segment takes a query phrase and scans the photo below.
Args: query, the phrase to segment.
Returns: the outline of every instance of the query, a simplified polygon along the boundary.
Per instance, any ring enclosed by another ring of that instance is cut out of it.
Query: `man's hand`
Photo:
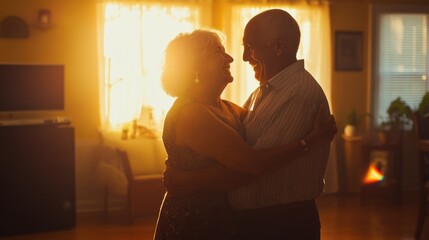
[[[192,182],[193,180],[190,172],[177,168],[167,165],[165,166],[167,166],[163,173],[163,181],[164,185],[167,190],[168,194],[174,196],[180,196],[189,194],[197,190],[193,185]]]
[[[335,118],[332,114],[327,118],[323,116],[323,112],[324,112],[326,107],[320,104],[316,118],[314,122],[312,131],[307,137],[306,141],[313,143],[320,141],[332,141],[333,139],[337,133],[337,127],[336,123]]]
[[[255,176],[248,174],[239,173],[231,170],[220,164],[214,164],[205,168],[201,168],[196,170],[184,170],[171,166],[167,160],[166,165],[163,175],[163,182],[170,196],[181,196],[190,194],[198,191],[221,192],[225,192],[232,189],[246,185],[257,180]]]

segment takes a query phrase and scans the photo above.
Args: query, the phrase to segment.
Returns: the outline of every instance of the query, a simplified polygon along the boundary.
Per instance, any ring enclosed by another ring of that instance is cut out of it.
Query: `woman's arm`
[[[302,141],[297,141],[273,148],[254,149],[245,142],[237,132],[221,121],[210,111],[205,106],[198,104],[193,104],[184,108],[177,122],[176,129],[176,142],[180,145],[185,145],[202,154],[213,158],[226,167],[234,171],[250,174],[258,176],[271,172],[300,156],[304,154]],[[320,108],[312,132],[303,139],[305,143],[311,146],[318,142],[323,140],[327,141],[332,139],[336,132],[336,126],[333,117],[327,120],[321,125],[322,114],[323,110]]]
[[[251,183],[258,179],[256,176],[249,174],[241,173],[233,171],[220,164],[216,164],[206,168],[188,171],[173,167],[167,166],[163,174],[163,182],[169,194],[177,196],[184,195],[200,190],[213,191],[226,191],[240,187]]]
[[[177,195],[184,195],[198,190],[221,191],[227,191],[251,183],[258,179],[256,176],[249,174],[241,173],[231,170],[220,164],[218,164],[202,169],[192,171],[182,170],[177,168],[171,167],[167,163],[167,167],[164,173],[164,183],[170,194]],[[315,119],[315,126],[313,130],[309,135],[315,135],[318,127],[317,124],[321,119]],[[326,123],[320,128],[326,127],[331,123]],[[321,118],[320,113],[317,117]],[[329,140],[332,140],[333,134]]]

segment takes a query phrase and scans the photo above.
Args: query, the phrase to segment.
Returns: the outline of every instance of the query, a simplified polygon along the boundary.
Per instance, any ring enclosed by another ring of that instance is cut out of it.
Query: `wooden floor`
[[[359,200],[359,195],[330,194],[322,196],[318,201],[322,226],[322,240],[404,240],[413,239],[414,232],[418,211],[417,207],[418,199],[417,192],[404,193],[404,200],[403,204],[395,206],[378,202],[361,206]],[[129,240],[137,240],[152,239],[156,217],[150,217],[137,219],[133,226],[127,225],[124,216],[118,213],[111,213],[108,219],[104,218],[102,214],[98,213],[81,213],[77,215],[77,226],[71,230],[39,233],[0,238],[3,240],[116,240],[120,239]],[[429,218],[427,222],[422,239],[429,239]]]
[[[418,196],[417,192],[413,192],[404,194],[403,201],[401,205],[386,204],[382,202],[368,201],[363,207],[360,203],[359,195],[326,195],[320,198],[319,205],[320,215],[322,226],[322,240],[405,240],[414,239],[414,232],[417,221],[418,209]],[[428,219],[421,239],[429,239],[429,217]]]

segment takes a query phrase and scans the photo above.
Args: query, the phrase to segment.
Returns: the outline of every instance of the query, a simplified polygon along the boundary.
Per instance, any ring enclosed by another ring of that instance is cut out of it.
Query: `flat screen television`
[[[21,64],[0,64],[0,112],[47,111],[57,111],[64,110],[64,65]]]

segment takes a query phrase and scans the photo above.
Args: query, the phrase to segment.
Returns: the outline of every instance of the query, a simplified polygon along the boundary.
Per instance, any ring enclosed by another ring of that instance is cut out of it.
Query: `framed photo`
[[[335,35],[335,70],[340,71],[361,71],[363,64],[363,33],[361,32],[341,31],[337,31]]]

